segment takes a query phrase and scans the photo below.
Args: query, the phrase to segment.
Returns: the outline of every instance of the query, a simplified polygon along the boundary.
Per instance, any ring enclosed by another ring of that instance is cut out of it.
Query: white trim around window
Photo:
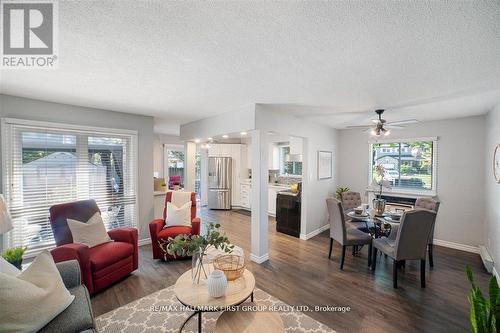
[[[48,219],[48,209],[51,205],[63,202],[90,198],[96,200],[102,211],[105,224],[108,229],[123,226],[138,226],[138,132],[134,130],[97,127],[9,118],[1,118],[2,146],[2,191],[5,195],[13,218],[14,229],[3,237],[3,247],[20,246],[28,246],[27,257],[54,246]],[[32,232],[37,235],[28,237]]]
[[[432,189],[428,190],[423,190],[400,187],[396,187],[384,190],[384,194],[391,195],[396,195],[400,194],[402,195],[431,196],[429,197],[437,196],[438,190],[438,182],[437,178],[438,168],[438,137],[429,137],[407,138],[398,137],[396,138],[385,138],[377,139],[375,138],[368,141],[369,147],[369,155],[368,168],[367,183],[368,181],[367,191],[374,192],[374,190],[371,186],[372,176],[373,155],[372,144],[383,143],[407,143],[419,141],[433,141],[432,164]]]

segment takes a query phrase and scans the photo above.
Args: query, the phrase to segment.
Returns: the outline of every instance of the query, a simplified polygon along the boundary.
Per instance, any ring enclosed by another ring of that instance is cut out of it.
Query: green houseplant
[[[486,300],[483,296],[480,289],[477,286],[474,281],[471,268],[466,265],[466,270],[467,276],[471,284],[471,289],[468,295],[468,300],[470,304],[470,313],[469,320],[470,318],[471,331],[474,333],[500,333],[500,293],[497,281],[494,276],[490,279],[489,286],[489,300]]]
[[[234,245],[230,244],[228,237],[219,231],[220,225],[211,223],[207,225],[207,231],[205,235],[192,235],[180,234],[173,238],[169,237],[167,241],[159,246],[165,249],[167,253],[175,257],[192,256],[192,274],[193,282],[199,283],[202,273],[206,279],[208,275],[203,266],[207,248],[212,245],[216,248],[228,253],[232,252]]]
[[[348,192],[350,189],[347,187],[338,186],[336,190],[336,196],[338,200],[342,200],[342,193]]]
[[[22,265],[23,256],[27,248],[28,247],[17,247],[13,248],[9,248],[3,251],[2,253],[2,257],[7,261],[19,269],[21,269]]]

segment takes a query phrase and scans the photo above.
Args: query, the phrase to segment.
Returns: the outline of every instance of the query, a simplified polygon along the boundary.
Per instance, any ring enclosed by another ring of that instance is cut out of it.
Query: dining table
[[[366,229],[374,238],[387,237],[392,233],[396,234],[399,227],[401,215],[395,212],[386,211],[381,215],[375,214],[373,210],[368,212],[364,212],[360,214],[356,214],[355,210],[350,210],[345,213],[349,219],[354,222],[364,222],[366,225]]]

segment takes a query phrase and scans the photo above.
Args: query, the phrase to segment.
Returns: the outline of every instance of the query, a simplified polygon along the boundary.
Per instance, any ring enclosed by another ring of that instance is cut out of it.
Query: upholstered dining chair
[[[437,215],[440,204],[440,202],[435,200],[431,198],[418,198],[415,203],[414,208],[417,209],[425,209],[433,211],[434,211]],[[433,225],[430,236],[429,235],[428,248],[429,264],[432,269],[434,267],[433,258],[433,249],[434,229],[434,225]]]
[[[355,208],[360,206],[362,204],[361,193],[352,191],[342,192],[341,197],[342,205],[344,210],[344,214],[345,214],[351,211]],[[360,221],[352,221],[352,219],[346,215],[345,216],[346,222],[348,227],[356,228],[366,232],[367,230],[367,223]]]
[[[375,271],[376,267],[377,249],[393,259],[393,287],[397,289],[397,281],[398,263],[408,260],[420,260],[421,287],[425,289],[425,272],[426,250],[429,237],[435,221],[436,215],[434,211],[421,209],[404,212],[402,216],[399,228],[397,230],[397,235],[395,241],[385,237],[373,240],[373,247],[372,270]]]
[[[329,214],[330,230],[330,244],[328,257],[330,260],[333,248],[333,240],[337,241],[342,247],[342,255],[340,265],[340,269],[343,269],[346,247],[350,246],[369,245],[368,256],[368,266],[371,266],[372,237],[368,234],[354,228],[347,227],[345,219],[344,210],[341,202],[334,198],[327,198],[326,202]]]

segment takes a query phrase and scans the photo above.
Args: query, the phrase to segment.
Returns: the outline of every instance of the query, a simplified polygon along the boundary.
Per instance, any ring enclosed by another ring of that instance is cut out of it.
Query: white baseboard
[[[330,224],[327,224],[307,234],[300,234],[300,239],[305,240],[307,240],[317,235],[330,228]]]
[[[261,256],[257,256],[253,254],[250,255],[250,259],[255,262],[259,264],[263,263],[264,262],[269,260],[269,254],[267,253]]]
[[[479,248],[475,246],[472,246],[453,242],[436,239],[434,239],[433,244],[436,245],[451,248],[468,252],[475,253],[479,254]]]
[[[138,240],[138,246],[142,246],[144,245],[151,244],[151,239],[149,238],[145,238],[147,239],[142,239]]]

